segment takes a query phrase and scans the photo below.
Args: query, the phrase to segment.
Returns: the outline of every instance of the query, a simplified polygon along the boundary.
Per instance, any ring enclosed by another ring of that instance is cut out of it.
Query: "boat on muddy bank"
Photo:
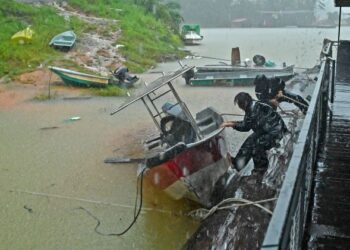
[[[65,84],[73,86],[82,87],[105,88],[109,86],[117,86],[125,88],[126,87],[128,88],[134,86],[132,85],[140,79],[136,76],[132,76],[127,73],[128,72],[127,68],[123,67],[115,70],[112,75],[113,76],[107,77],[93,75],[67,69],[51,66],[47,67],[53,72],[59,76]]]
[[[72,32],[70,29],[70,31],[66,31],[57,35],[54,37],[52,39],[49,43],[49,45],[54,47],[55,48],[65,50],[67,51],[73,47],[75,43],[76,39],[76,35],[73,30]]]

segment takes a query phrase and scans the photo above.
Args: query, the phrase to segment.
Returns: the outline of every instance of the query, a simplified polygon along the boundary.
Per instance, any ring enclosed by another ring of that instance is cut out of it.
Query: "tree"
[[[163,4],[162,0],[134,0],[134,3],[141,6],[145,8],[146,12],[147,12],[153,15],[158,19],[161,20],[169,26],[173,31],[178,32],[180,23],[184,20],[180,13],[181,5],[177,2],[172,1],[164,3]]]

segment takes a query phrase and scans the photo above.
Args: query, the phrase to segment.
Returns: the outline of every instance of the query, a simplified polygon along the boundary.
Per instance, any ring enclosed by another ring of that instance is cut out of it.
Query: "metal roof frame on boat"
[[[142,100],[142,101],[153,120],[155,124],[161,133],[160,123],[156,118],[162,118],[161,116],[166,113],[163,111],[159,111],[159,110],[154,103],[155,100],[171,92],[175,98],[177,102],[172,106],[179,105],[188,121],[190,122],[195,131],[198,138],[201,139],[203,137],[192,115],[188,109],[186,105],[181,99],[174,88],[171,82],[172,81],[181,76],[188,71],[193,69],[195,67],[186,65],[174,72],[163,76],[148,84],[143,88],[138,91],[140,93],[136,93],[135,96],[130,99],[109,115],[113,115],[119,112],[137,101]],[[170,88],[166,91],[157,95],[155,91],[166,85]],[[152,112],[151,106],[155,112]],[[151,98],[150,94],[154,94]]]
[[[334,0],[335,6],[335,7],[339,7],[339,11],[338,26],[338,45],[340,41],[340,35],[341,23],[342,7],[350,7],[350,0]]]
[[[335,6],[338,7],[350,7],[350,0],[334,0]]]

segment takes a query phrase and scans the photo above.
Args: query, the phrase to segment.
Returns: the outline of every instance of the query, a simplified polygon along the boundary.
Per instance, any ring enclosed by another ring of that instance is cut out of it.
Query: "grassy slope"
[[[0,6],[0,22],[2,29],[0,33],[0,77],[7,74],[14,75],[34,68],[41,64],[49,64],[62,59],[64,54],[53,49],[47,45],[53,36],[59,33],[70,29],[74,30],[78,37],[82,33],[95,28],[93,25],[89,25],[73,17],[68,21],[61,17],[51,7],[37,7],[30,5],[18,3],[12,0],[3,2]],[[70,0],[66,1],[75,8],[80,9],[84,12],[103,17],[120,20],[122,32],[122,37],[116,43],[125,45],[121,52],[127,59],[127,65],[131,70],[140,72],[153,65],[165,55],[181,55],[176,47],[182,45],[179,37],[173,34],[160,22],[156,20],[151,16],[144,13],[143,9],[132,4],[132,0],[113,1],[109,0],[92,1],[88,0]],[[32,43],[21,45],[17,44],[11,41],[11,36],[18,31],[27,27],[29,24],[35,33]],[[109,26],[101,33],[108,34],[108,29],[114,29],[118,27]]]
[[[86,0],[69,0],[70,4],[86,13],[90,13],[97,16],[119,20],[122,31],[122,35],[117,44],[122,44],[126,46],[120,50],[127,60],[127,65],[131,70],[140,72],[145,70],[149,66],[153,65],[165,55],[179,55],[182,53],[175,48],[181,46],[180,37],[170,32],[168,28],[162,24],[162,22],[156,20],[153,16],[145,14],[144,9],[138,6],[134,5],[132,0],[121,0],[117,1],[107,0],[94,1]]]
[[[79,34],[84,31],[84,28],[81,21],[75,18],[73,18],[68,22],[54,12],[51,8],[45,7],[38,8],[30,5],[20,4],[10,0],[3,2],[0,6],[0,21],[2,29],[0,33],[0,76],[7,74],[14,75],[34,68],[43,63],[51,61],[61,57],[60,53],[49,47],[48,44],[53,36],[68,29],[74,29]],[[18,31],[27,27],[29,24],[35,33],[32,42],[28,44],[21,45],[11,41],[11,36]]]

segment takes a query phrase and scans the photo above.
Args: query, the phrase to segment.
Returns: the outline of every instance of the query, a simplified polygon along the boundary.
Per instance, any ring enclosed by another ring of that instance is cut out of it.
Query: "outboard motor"
[[[115,70],[114,69],[113,76],[117,79],[118,79],[121,85],[126,85],[126,87],[128,87],[130,86],[138,80],[138,77],[136,76],[132,76],[127,72],[129,72],[127,67],[120,67]]]
[[[256,66],[263,66],[265,64],[266,60],[264,56],[260,55],[255,55],[253,58],[253,62],[254,62]]]
[[[116,77],[119,81],[124,82],[127,76],[125,75],[128,74],[128,68],[126,67],[120,67],[116,69],[115,69],[113,73],[113,76]]]
[[[190,83],[190,79],[194,77],[195,75],[195,73],[193,69],[192,69],[188,71],[183,74],[182,76],[185,80],[186,84],[189,85]]]

